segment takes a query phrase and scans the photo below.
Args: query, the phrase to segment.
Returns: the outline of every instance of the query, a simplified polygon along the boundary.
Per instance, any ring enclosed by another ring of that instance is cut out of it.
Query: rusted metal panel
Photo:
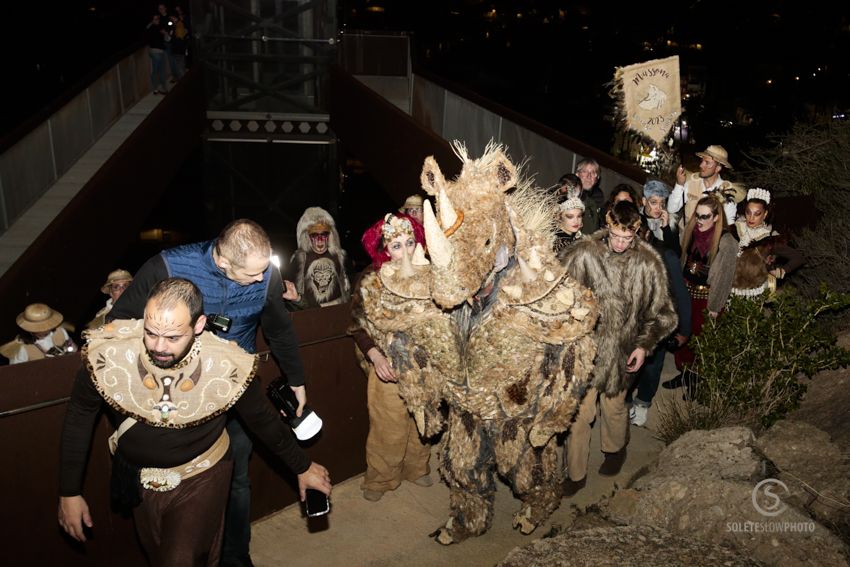
[[[112,429],[105,417],[99,421],[93,438],[84,491],[95,525],[92,539],[83,546],[64,536],[56,521],[59,467],[59,443],[67,397],[81,362],[78,355],[62,357],[0,368],[0,381],[4,386],[0,404],[0,414],[29,406],[43,406],[47,401],[58,403],[0,418],[0,454],[4,455],[0,475],[0,486],[4,487],[4,504],[0,510],[0,523],[3,527],[4,560],[10,564],[35,565],[119,565],[130,567],[147,564],[136,541],[132,520],[112,513],[109,507],[110,458],[106,449],[106,440]],[[325,422],[321,434],[304,446],[311,458],[329,468],[335,483],[365,471],[365,441],[368,428],[365,379],[355,359],[353,341],[344,334],[351,317],[348,304],[296,313],[293,319],[308,380],[308,401]],[[297,485],[293,476],[258,446],[250,468],[254,519],[262,517],[297,501]],[[264,387],[280,373],[271,358],[264,356],[258,372]],[[261,336],[258,343],[261,354],[267,350]]]

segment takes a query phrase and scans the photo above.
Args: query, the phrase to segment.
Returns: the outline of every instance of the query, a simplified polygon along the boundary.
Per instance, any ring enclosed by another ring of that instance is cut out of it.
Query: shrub
[[[790,132],[773,137],[770,147],[751,150],[740,170],[741,180],[749,187],[758,186],[771,189],[775,196],[805,196],[811,199],[821,218],[816,227],[794,231],[796,244],[806,256],[806,264],[790,277],[803,294],[812,297],[817,295],[821,283],[828,282],[832,290],[850,293],[850,258],[846,228],[850,222],[850,170],[847,166],[847,157],[850,153],[850,121],[832,121],[819,123],[797,123]]]
[[[850,294],[831,292],[822,286],[817,297],[808,299],[789,289],[771,296],[751,300],[734,297],[722,315],[714,321],[707,317],[700,336],[692,338],[691,345],[697,355],[692,369],[699,377],[689,402],[666,407],[662,413],[659,432],[668,443],[690,429],[708,429],[731,425],[744,425],[757,430],[769,427],[799,405],[807,386],[804,376],[810,378],[818,371],[850,365],[850,351],[836,346],[834,336],[820,323],[825,314],[850,307]]]

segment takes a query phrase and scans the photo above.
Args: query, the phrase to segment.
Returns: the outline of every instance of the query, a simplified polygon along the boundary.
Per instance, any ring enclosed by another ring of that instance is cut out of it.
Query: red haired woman
[[[416,425],[399,394],[396,375],[390,362],[364,329],[355,326],[350,331],[359,350],[361,365],[368,376],[367,397],[370,425],[366,446],[367,469],[362,486],[364,499],[378,502],[385,492],[396,489],[404,479],[420,486],[430,486],[433,482],[429,474],[430,445],[420,438]],[[355,287],[353,312],[362,314],[361,297],[359,290],[360,281],[370,272],[379,270],[385,262],[402,262],[406,256],[412,258],[417,245],[425,246],[424,229],[414,218],[402,213],[390,213],[370,227],[361,238],[361,242],[373,263],[361,274]]]

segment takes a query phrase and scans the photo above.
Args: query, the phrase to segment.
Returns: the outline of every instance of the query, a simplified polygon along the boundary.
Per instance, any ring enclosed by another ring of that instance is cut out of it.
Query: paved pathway
[[[555,525],[565,527],[571,525],[576,506],[583,509],[611,493],[617,483],[625,483],[644,466],[652,462],[664,445],[653,434],[657,408],[681,393],[659,389],[660,404],[654,404],[646,428],[632,427],[628,458],[621,475],[613,478],[601,478],[595,473],[602,461],[599,445],[599,428],[594,426],[587,486],[571,499],[565,499],[550,519],[530,536],[524,536],[511,528],[511,516],[520,506],[505,484],[499,482],[493,524],[485,535],[448,547],[441,546],[427,536],[446,521],[448,513],[449,490],[442,482],[426,489],[406,482],[376,503],[363,500],[359,486],[362,478],[356,477],[334,486],[332,510],[325,520],[308,522],[302,514],[300,505],[291,506],[254,524],[251,549],[253,561],[258,567],[285,566],[322,566],[331,567],[376,566],[494,565],[516,546],[524,545],[545,534]],[[662,380],[674,375],[672,356],[668,355]]]

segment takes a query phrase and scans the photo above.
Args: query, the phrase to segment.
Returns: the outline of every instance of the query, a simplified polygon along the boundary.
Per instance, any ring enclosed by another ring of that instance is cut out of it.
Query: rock
[[[779,471],[777,477],[787,486],[788,492],[787,502],[807,511],[820,522],[847,536],[850,532],[850,469],[842,449],[831,440],[827,433],[805,422],[792,420],[784,420],[777,423],[756,441],[761,452],[775,464]]]
[[[619,491],[600,507],[600,513],[611,521],[632,526],[654,526],[713,544],[732,547],[739,553],[767,565],[787,566],[796,565],[847,565],[845,555],[847,548],[835,535],[787,501],[781,501],[782,493],[765,484],[756,493],[755,500],[763,510],[780,512],[774,516],[763,515],[754,505],[754,488],[765,476],[765,461],[754,448],[756,442],[752,432],[745,428],[734,427],[708,431],[692,431],[683,436],[662,451],[656,469],[636,480],[629,489]]]
[[[498,566],[503,567],[597,566],[602,565],[615,565],[619,567],[645,567],[651,565],[662,565],[672,567],[692,567],[696,565],[709,565],[735,567],[754,566],[760,564],[719,545],[701,542],[685,535],[677,535],[663,529],[647,525],[587,529],[569,532],[552,538],[539,540],[527,546],[514,549]]]
[[[656,469],[651,476],[652,479],[661,479],[672,475],[677,478],[686,477],[690,479],[711,479],[750,480],[764,477],[764,464],[752,449],[755,439],[753,432],[744,427],[730,427],[708,431],[691,431],[683,435],[663,450],[659,457]],[[635,486],[639,488],[645,487],[650,477],[644,477],[636,481]]]
[[[840,446],[845,453],[850,453],[850,414],[847,410],[850,405],[850,368],[818,372],[808,383],[808,388],[804,398],[799,408],[787,416],[788,419],[807,422],[829,434],[834,442]]]

